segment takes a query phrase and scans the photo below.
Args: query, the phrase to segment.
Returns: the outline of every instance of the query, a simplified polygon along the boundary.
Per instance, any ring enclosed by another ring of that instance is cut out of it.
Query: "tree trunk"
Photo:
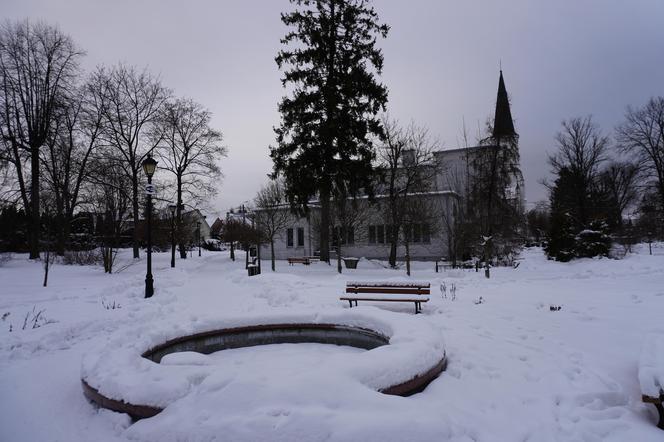
[[[330,199],[329,190],[326,188],[320,191],[321,214],[320,223],[320,260],[329,263],[330,261],[329,245],[330,231]]]
[[[66,222],[64,218],[65,218],[60,209],[58,209],[58,214],[56,218],[56,223],[57,227],[56,238],[55,251],[58,256],[62,256],[64,255],[66,239],[67,239],[68,235],[65,229]]]
[[[48,249],[46,252],[46,260],[44,266],[45,270],[43,283],[43,287],[47,287],[48,278],[49,266],[50,256],[50,252]]]
[[[259,240],[257,243],[257,257],[256,255],[257,260],[258,270],[258,274],[261,274],[262,270],[261,255],[261,244]]]
[[[182,178],[179,174],[177,177],[177,213],[176,228],[178,243],[178,248],[181,259],[187,259],[187,252],[186,247],[184,243],[184,235],[182,223],[182,211],[183,207],[182,198]],[[235,260],[232,245],[231,248],[231,257],[233,261]]]
[[[408,242],[405,242],[405,246],[406,256],[405,254],[406,261],[406,265],[407,275],[410,276],[411,274],[411,265],[410,261],[409,244]]]
[[[390,252],[388,261],[391,268],[395,268],[397,262],[398,240],[398,236],[400,224],[400,219],[398,215],[397,206],[397,202],[393,195],[390,199],[391,210],[390,211],[391,219],[390,221],[392,225],[389,241],[390,241]],[[391,194],[394,194],[394,184],[391,184],[390,189]]]
[[[139,217],[138,185],[138,178],[137,173],[134,173],[132,180],[132,207],[134,223],[133,232],[133,258],[135,259],[139,258],[139,235],[138,231]]]
[[[232,261],[235,261],[235,251],[234,246],[235,244],[232,240],[230,243],[230,257]]]
[[[40,223],[40,195],[39,182],[40,176],[39,172],[40,168],[39,159],[39,147],[31,147],[31,190],[30,227],[30,250],[29,259],[39,259]]]
[[[271,269],[274,273],[275,269],[275,258],[274,241],[272,238],[270,242],[271,250]]]
[[[397,224],[393,223],[389,240],[390,240],[390,246],[389,263],[390,267],[395,268],[397,260],[398,238],[398,233],[399,229]]]
[[[338,231],[337,232],[335,236],[336,237],[337,245],[336,251],[337,255],[337,270],[340,275],[342,273],[341,256],[341,236],[340,232],[341,228],[338,229],[334,229]]]

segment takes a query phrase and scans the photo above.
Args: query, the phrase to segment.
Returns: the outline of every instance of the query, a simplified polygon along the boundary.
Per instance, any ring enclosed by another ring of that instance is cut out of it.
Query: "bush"
[[[548,258],[563,262],[567,262],[575,257],[575,236],[572,231],[572,223],[570,217],[567,213],[559,213],[552,216],[547,242],[544,248]]]
[[[12,258],[12,253],[6,252],[2,253],[0,253],[0,267],[9,262]]]
[[[608,256],[611,248],[611,239],[605,232],[606,226],[602,223],[600,224],[591,225],[591,229],[586,229],[580,232],[576,237],[575,255],[580,258],[587,257],[604,256]]]
[[[204,250],[213,251],[221,251],[226,250],[226,248],[220,240],[213,239],[209,239],[202,243],[201,246]]]
[[[102,264],[102,257],[98,249],[93,249],[91,250],[85,250],[65,251],[64,255],[62,258],[62,264],[67,265],[98,265]]]
[[[569,217],[566,214],[552,219],[551,229],[545,251],[550,260],[552,259],[563,262],[567,262],[575,258],[579,258],[601,256],[609,256],[609,252],[611,248],[611,239],[607,233],[607,227],[605,223],[600,221],[592,222],[589,227],[578,232],[574,233]]]

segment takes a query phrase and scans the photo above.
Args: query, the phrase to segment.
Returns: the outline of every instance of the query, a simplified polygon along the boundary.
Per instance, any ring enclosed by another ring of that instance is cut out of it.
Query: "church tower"
[[[525,186],[523,177],[520,167],[520,156],[518,142],[519,136],[515,130],[511,112],[509,99],[501,68],[499,76],[499,81],[493,125],[492,136],[495,144],[510,151],[509,157],[513,160],[510,166],[512,178],[509,191],[511,198],[521,212],[525,211]]]

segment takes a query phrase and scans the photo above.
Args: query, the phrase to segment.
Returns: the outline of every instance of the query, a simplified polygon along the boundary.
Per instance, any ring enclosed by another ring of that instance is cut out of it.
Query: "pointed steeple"
[[[503,77],[502,70],[500,70],[499,84],[495,111],[493,133],[493,137],[496,138],[512,137],[516,135],[511,114],[509,101]]]

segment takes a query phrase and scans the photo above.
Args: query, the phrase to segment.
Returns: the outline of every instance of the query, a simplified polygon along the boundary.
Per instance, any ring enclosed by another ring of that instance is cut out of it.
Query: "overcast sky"
[[[517,131],[520,135],[521,165],[526,180],[526,198],[530,204],[548,196],[538,181],[547,175],[546,154],[554,149],[553,138],[563,119],[591,114],[609,135],[622,119],[626,105],[642,106],[650,96],[664,94],[664,0],[477,0],[455,1],[429,0],[377,0],[373,3],[382,20],[391,26],[389,37],[378,44],[384,49],[385,65],[382,81],[389,87],[388,110],[393,117],[427,126],[447,149],[459,146],[463,119],[474,138],[479,124],[493,113],[501,61]],[[120,61],[151,69],[178,95],[191,97],[208,107],[214,114],[213,125],[222,131],[230,154],[221,163],[225,175],[211,216],[223,214],[227,208],[252,199],[270,171],[269,145],[274,143],[273,127],[279,123],[277,104],[284,92],[274,58],[286,29],[280,21],[279,12],[290,8],[288,0],[181,1],[135,0],[0,0],[1,17],[40,19],[61,26],[87,53],[83,66],[89,70],[100,64],[114,64]]]

